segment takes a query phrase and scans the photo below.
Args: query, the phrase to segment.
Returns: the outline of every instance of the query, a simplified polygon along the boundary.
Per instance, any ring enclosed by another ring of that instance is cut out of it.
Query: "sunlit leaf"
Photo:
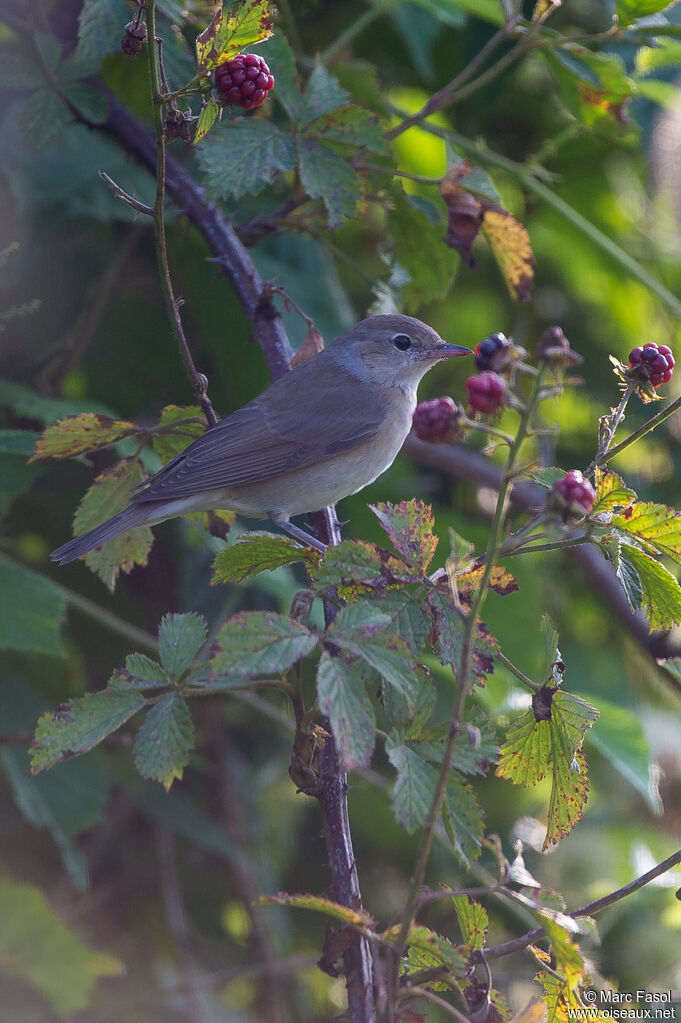
[[[225,5],[221,6],[206,29],[197,36],[196,43],[197,61],[200,71],[208,71],[231,59],[246,47],[268,38],[272,33],[272,10],[267,0],[236,0],[225,9]]]
[[[673,5],[673,0],[616,0],[615,10],[619,21],[622,26],[629,25],[637,19],[647,17],[662,11]]]
[[[636,502],[620,514],[614,516],[611,523],[612,527],[632,536],[642,543],[649,552],[664,555],[681,565],[681,513],[665,505],[648,502]]]
[[[484,944],[489,924],[489,915],[484,907],[469,896],[461,895],[452,895],[451,902],[456,912],[464,943],[475,949],[481,949]],[[444,891],[448,886],[444,885]]]
[[[196,124],[193,142],[195,145],[202,140],[208,133],[217,119],[221,109],[220,104],[215,100],[211,98],[202,106]]]
[[[529,301],[534,279],[534,265],[535,261],[527,229],[506,211],[490,209],[485,212],[482,224],[482,229],[507,285],[512,298],[522,301]]]
[[[263,895],[255,901],[253,905],[260,906],[277,905],[305,909],[324,914],[338,920],[363,932],[372,929],[374,921],[370,914],[365,910],[354,910],[322,897],[309,894],[291,894],[280,892],[275,895]]]
[[[625,485],[624,481],[617,473],[597,467],[595,472],[596,498],[592,511],[593,515],[619,508],[626,508],[636,500],[636,493]]]

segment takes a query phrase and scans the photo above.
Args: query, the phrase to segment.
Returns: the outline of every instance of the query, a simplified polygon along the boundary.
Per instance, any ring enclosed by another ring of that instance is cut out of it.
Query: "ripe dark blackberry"
[[[465,382],[468,395],[468,402],[471,409],[476,412],[487,413],[493,412],[502,407],[505,402],[507,390],[505,380],[494,372],[486,371],[476,376],[469,377]]]
[[[264,101],[267,94],[274,86],[274,78],[263,58],[255,54],[242,54],[220,65],[215,71],[215,84],[221,105],[239,106],[245,109],[253,109],[259,107]]]
[[[565,511],[574,510],[579,516],[591,513],[596,497],[595,491],[590,482],[585,479],[581,471],[577,470],[571,470],[555,482],[553,492],[557,499],[554,503],[558,510]]]
[[[675,361],[671,349],[667,346],[650,342],[635,348],[629,353],[629,367],[632,377],[636,379],[649,380],[653,387],[656,388],[670,380],[674,371]]]
[[[458,432],[458,422],[462,411],[450,397],[445,396],[440,398],[428,401],[420,402],[417,406],[413,416],[413,427],[416,434],[421,440],[434,443],[454,439]]]
[[[503,368],[508,361],[508,355],[511,343],[503,333],[498,332],[489,336],[477,345],[475,349],[475,366],[480,372],[489,370],[497,371]]]

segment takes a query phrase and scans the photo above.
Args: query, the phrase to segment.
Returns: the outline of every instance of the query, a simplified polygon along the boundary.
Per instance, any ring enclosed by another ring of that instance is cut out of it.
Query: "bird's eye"
[[[392,342],[395,348],[402,352],[409,350],[412,345],[412,338],[407,335],[402,333],[398,333],[392,337]]]

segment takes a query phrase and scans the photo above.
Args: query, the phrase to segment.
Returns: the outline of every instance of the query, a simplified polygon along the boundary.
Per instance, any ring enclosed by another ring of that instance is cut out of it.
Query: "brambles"
[[[497,332],[486,338],[475,347],[475,366],[481,372],[489,370],[497,372],[505,366],[508,360],[508,353],[511,346],[510,340],[502,332]]]
[[[419,403],[413,415],[413,427],[416,434],[421,440],[434,443],[453,439],[460,433],[459,422],[463,410],[455,403],[451,397],[444,396],[439,398]]]
[[[675,362],[671,349],[665,345],[658,345],[650,341],[641,347],[633,348],[629,355],[629,376],[634,379],[649,380],[654,388],[658,388],[661,384],[669,382],[672,376]]]
[[[262,105],[268,92],[274,87],[274,79],[267,64],[262,57],[254,54],[242,54],[220,65],[215,72],[215,83],[220,104],[224,106],[238,106],[244,109],[253,109]]]
[[[585,479],[580,470],[571,470],[555,482],[551,503],[556,510],[563,512],[574,513],[581,517],[590,513],[594,504],[596,496],[595,490],[589,481]]]
[[[504,405],[507,392],[507,387],[504,379],[494,372],[486,371],[476,376],[469,377],[465,383],[468,394],[469,407],[474,411],[484,413],[490,413],[496,411]]]

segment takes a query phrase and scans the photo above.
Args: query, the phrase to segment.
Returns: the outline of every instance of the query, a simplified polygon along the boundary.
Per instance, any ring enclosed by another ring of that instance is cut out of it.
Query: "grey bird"
[[[289,521],[293,516],[319,510],[365,488],[392,464],[410,429],[417,398],[417,385],[425,373],[442,358],[472,354],[469,349],[443,341],[433,329],[415,318],[399,315],[380,315],[367,318],[341,335],[327,348],[284,375],[250,403],[217,423],[133,492],[129,506],[99,526],[53,550],[51,558],[63,566],[129,530],[200,510],[230,509],[251,517],[269,518],[301,542],[324,550],[323,544]]]

